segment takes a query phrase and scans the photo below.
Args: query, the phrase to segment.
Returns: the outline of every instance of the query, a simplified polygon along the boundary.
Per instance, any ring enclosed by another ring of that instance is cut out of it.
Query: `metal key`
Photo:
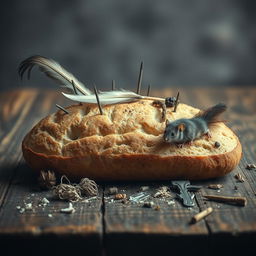
[[[172,181],[172,186],[180,191],[177,193],[177,197],[182,201],[183,205],[187,207],[191,207],[195,206],[194,196],[195,196],[194,194],[189,191],[190,190],[197,191],[202,188],[199,186],[191,185],[189,181],[185,180],[181,180],[179,181]]]

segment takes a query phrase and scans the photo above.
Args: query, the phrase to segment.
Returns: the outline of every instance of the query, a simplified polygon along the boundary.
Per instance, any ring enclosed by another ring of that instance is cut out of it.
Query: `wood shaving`
[[[171,192],[170,194],[170,190],[167,186],[163,186],[161,187],[160,187],[154,195],[155,198],[164,197],[162,198],[172,197]]]
[[[244,182],[245,180],[243,176],[239,173],[234,176],[239,182]]]
[[[256,169],[256,165],[254,164],[247,164],[246,169],[251,170]]]
[[[38,180],[40,188],[43,189],[48,190],[52,188],[52,187],[56,185],[56,178],[55,173],[49,170],[41,170],[40,173]]]
[[[54,188],[54,192],[57,197],[62,200],[67,200],[71,202],[76,202],[82,199],[81,194],[81,193],[80,189],[76,186],[71,185],[67,184],[59,184]]]
[[[114,198],[116,200],[125,199],[126,198],[126,194],[122,194],[118,193],[120,194],[116,194]]]
[[[71,202],[76,202],[82,199],[80,187],[79,187],[76,185],[72,185],[66,176],[65,175],[61,177],[61,184],[58,185],[54,187],[53,191],[56,196],[60,199],[63,200],[67,200]],[[69,184],[65,184],[63,183],[63,179],[65,179],[67,180]]]
[[[98,187],[96,183],[94,183],[96,182],[87,178],[82,178],[79,184],[80,185],[78,185],[82,193],[83,194],[87,196],[97,196],[98,194]]]
[[[210,189],[219,190],[219,189],[224,187],[223,186],[222,184],[212,184],[208,185],[209,190]]]

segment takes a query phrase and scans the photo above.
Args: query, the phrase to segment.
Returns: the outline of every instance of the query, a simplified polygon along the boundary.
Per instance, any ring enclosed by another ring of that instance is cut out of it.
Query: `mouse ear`
[[[170,122],[167,118],[166,121],[166,127]]]
[[[186,124],[182,123],[178,125],[178,130],[180,131],[184,131],[185,129],[185,125]]]

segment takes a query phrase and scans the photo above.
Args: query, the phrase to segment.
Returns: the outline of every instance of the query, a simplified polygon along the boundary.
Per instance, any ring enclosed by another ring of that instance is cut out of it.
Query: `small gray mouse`
[[[209,126],[213,123],[219,122],[217,119],[220,114],[224,112],[228,107],[224,104],[220,103],[204,111],[198,113],[195,117],[188,119],[183,118],[176,120],[172,122],[166,121],[166,126],[164,134],[164,141],[169,143],[173,143],[181,146],[185,143],[190,143],[196,139],[197,139],[204,135],[210,136]]]

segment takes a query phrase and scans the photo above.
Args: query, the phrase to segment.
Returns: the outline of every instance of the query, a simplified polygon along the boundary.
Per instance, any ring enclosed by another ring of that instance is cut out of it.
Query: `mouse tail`
[[[227,106],[225,104],[221,103],[218,104],[204,111],[200,111],[196,116],[196,117],[201,118],[206,121],[207,124],[210,124],[220,122],[219,118],[218,120],[219,115],[223,113],[227,108]]]

